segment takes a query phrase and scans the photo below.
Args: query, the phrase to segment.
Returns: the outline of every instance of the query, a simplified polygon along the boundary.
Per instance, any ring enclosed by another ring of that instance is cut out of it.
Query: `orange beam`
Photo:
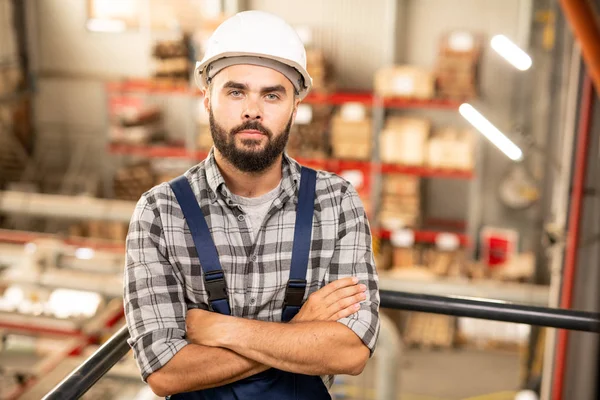
[[[569,213],[569,223],[563,273],[562,290],[560,301],[560,309],[570,309],[572,305],[573,292],[575,281],[580,232],[581,218],[583,210],[583,194],[586,176],[589,147],[591,136],[592,113],[595,96],[590,76],[586,75],[583,85],[579,125],[572,183],[570,208]],[[552,395],[553,400],[563,400],[564,381],[567,361],[567,353],[569,332],[563,329],[558,331],[558,337],[555,360]]]
[[[581,46],[582,54],[588,72],[591,76],[597,92],[600,92],[600,23],[596,14],[593,6],[589,0],[560,0],[560,4],[565,15],[566,19],[572,30],[576,39]]]

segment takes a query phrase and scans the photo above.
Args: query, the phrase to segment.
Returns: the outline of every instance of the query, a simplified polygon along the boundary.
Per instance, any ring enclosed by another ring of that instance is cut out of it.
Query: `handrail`
[[[388,308],[432,313],[499,321],[511,322],[581,331],[600,333],[600,314],[596,313],[521,305],[503,302],[465,298],[428,295],[382,290],[380,292],[382,308]],[[42,400],[53,400],[78,399],[116,364],[130,350],[127,341],[130,335],[125,325],[92,355],[45,396]]]
[[[123,326],[106,342],[77,368],[72,372],[43,398],[45,400],[63,400],[78,399],[84,394],[118,362],[125,356],[130,349],[127,340],[130,336],[128,331],[127,326]]]

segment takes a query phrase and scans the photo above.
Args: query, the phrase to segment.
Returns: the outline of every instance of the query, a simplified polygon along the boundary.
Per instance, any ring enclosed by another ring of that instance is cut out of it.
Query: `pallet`
[[[149,163],[145,162],[142,163],[122,168],[118,171],[114,179],[114,189],[115,197],[120,200],[138,201],[141,195],[153,187],[156,182],[156,177]]]
[[[405,344],[411,347],[426,349],[439,349],[450,348],[454,346],[456,331],[456,318],[449,316],[414,312],[409,314],[403,337]]]

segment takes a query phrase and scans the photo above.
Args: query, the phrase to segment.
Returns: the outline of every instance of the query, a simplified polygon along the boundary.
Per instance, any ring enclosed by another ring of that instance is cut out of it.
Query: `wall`
[[[483,2],[476,0],[414,0],[366,2],[359,0],[306,1],[302,3],[276,0],[250,0],[245,3],[250,8],[268,10],[282,16],[295,25],[308,25],[314,27],[314,45],[324,48],[332,58],[341,88],[370,89],[374,71],[396,60],[429,68],[433,67],[440,35],[450,29],[460,27],[479,32],[488,38],[497,33],[503,33],[511,37],[523,36],[517,25],[523,11],[522,4],[528,0],[490,0]],[[147,32],[128,32],[116,34],[88,32],[85,28],[86,11],[85,2],[78,0],[47,0],[36,4],[36,30],[39,70],[53,73],[54,78],[39,79],[36,106],[36,121],[41,130],[67,131],[76,136],[102,137],[106,129],[106,100],[102,81],[90,79],[72,79],[66,75],[86,77],[148,76],[149,72],[149,55],[152,39]],[[515,71],[496,55],[488,50],[484,54],[481,72],[482,98],[476,105],[501,129],[509,130],[511,121],[511,102]],[[518,220],[497,203],[495,190],[509,163],[505,156],[487,143],[483,143],[482,195],[481,200],[484,205],[484,223],[519,228]],[[429,184],[428,211],[436,217],[465,219],[468,207],[466,197],[468,182],[439,180]],[[440,123],[466,124],[455,112],[424,113]],[[173,131],[180,132],[190,128],[183,121],[191,107],[172,98],[173,107],[184,111],[173,122],[179,124]]]
[[[476,0],[411,0],[371,2],[342,0],[322,2],[316,0],[304,2],[302,8],[310,9],[311,13],[302,13],[298,6],[290,6],[291,2],[276,0],[253,0],[248,2],[249,8],[265,10],[276,13],[294,24],[309,24],[315,27],[315,45],[323,48],[336,66],[337,77],[342,88],[353,89],[371,88],[373,73],[382,66],[389,64],[390,60],[400,63],[414,64],[426,68],[433,68],[441,35],[449,30],[460,28],[480,33],[489,40],[495,34],[502,33],[521,43],[526,33],[519,23],[527,12],[528,0],[488,0],[484,2]],[[496,54],[485,49],[481,67],[482,99],[475,104],[501,129],[507,131],[512,121],[511,102],[513,98],[515,70]],[[520,229],[521,216],[511,219],[511,212],[507,212],[498,203],[496,196],[496,187],[510,164],[506,157],[488,143],[483,143],[482,194],[481,200],[484,205],[484,223]],[[467,201],[468,183],[463,181],[443,180],[432,180],[428,183],[427,210],[433,216],[450,219],[465,219],[468,207]],[[466,126],[465,122],[454,112],[410,112],[414,115],[421,115],[432,118],[439,125],[450,124]],[[396,35],[391,43],[387,37],[390,32]],[[396,18],[390,19],[389,12],[396,12]],[[525,27],[529,25],[529,16],[525,15]],[[395,27],[386,26],[396,23]]]
[[[35,120],[38,131],[38,148],[44,149],[44,153],[38,156],[40,164],[55,166],[59,171],[68,167],[69,158],[65,154],[72,156],[82,151],[87,153],[85,163],[105,167],[106,177],[110,176],[110,168],[114,167],[114,158],[104,153],[107,132],[108,99],[105,89],[105,81],[131,77],[147,77],[152,73],[151,50],[154,39],[162,34],[151,34],[147,29],[133,30],[120,33],[101,33],[88,31],[85,26],[87,15],[87,2],[79,0],[47,0],[40,2],[28,0],[32,56],[35,60],[34,70],[38,72],[36,83],[37,94],[35,98]],[[183,140],[195,127],[189,116],[192,112],[193,106],[191,99],[181,96],[148,96],[149,101],[161,103],[167,110],[166,123],[171,129],[173,138]]]
[[[363,1],[359,0],[306,0],[301,2],[286,0],[250,0],[246,3],[249,9],[268,11],[280,16],[294,26],[309,26],[313,32],[313,45],[324,50],[327,56],[334,64],[336,79],[340,87],[367,90],[372,88],[374,72],[383,65],[393,64],[395,48],[393,30],[396,6],[396,0]]]

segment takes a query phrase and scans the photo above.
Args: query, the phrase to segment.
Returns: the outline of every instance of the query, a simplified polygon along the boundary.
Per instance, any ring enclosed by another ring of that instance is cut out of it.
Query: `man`
[[[236,15],[219,26],[212,36],[203,60],[196,67],[196,79],[204,94],[204,105],[209,113],[214,147],[205,160],[171,183],[159,185],[143,195],[137,205],[128,234],[124,301],[131,346],[144,378],[157,395],[180,399],[328,399],[334,374],[359,374],[374,350],[379,330],[379,305],[378,282],[372,254],[370,229],[361,202],[350,184],[334,174],[303,168],[283,152],[299,103],[310,90],[311,79],[306,70],[306,54],[301,41],[293,29],[277,16],[250,10]]]

